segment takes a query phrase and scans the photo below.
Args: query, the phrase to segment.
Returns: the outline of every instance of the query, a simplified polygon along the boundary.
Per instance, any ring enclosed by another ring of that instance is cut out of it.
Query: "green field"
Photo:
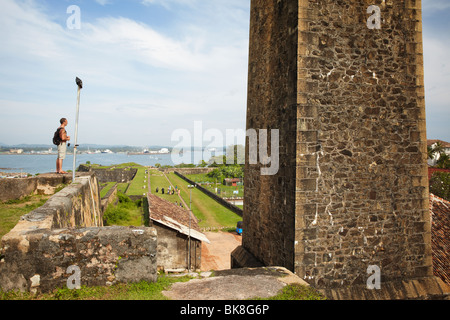
[[[139,166],[135,166],[134,168],[138,170],[133,180],[130,182],[126,192],[127,195],[131,196],[133,195],[144,196],[146,195],[148,191],[147,174],[145,173],[146,169],[145,167]]]
[[[244,185],[236,186],[226,186],[221,183],[224,181],[218,181],[217,179],[209,177],[205,174],[189,174],[191,175],[184,175],[191,180],[197,183],[202,184],[202,187],[216,194],[220,197],[224,198],[239,197],[244,197]],[[221,193],[215,191],[216,187]],[[239,194],[233,194],[237,190]]]
[[[242,220],[242,218],[230,210],[221,205],[199,190],[195,188],[191,190],[188,187],[188,183],[173,173],[170,173],[166,175],[172,184],[180,189],[180,195],[188,206],[190,205],[190,192],[192,191],[192,201],[191,205],[193,213],[199,220],[199,227],[204,228],[235,228],[237,222]],[[162,173],[156,170],[151,170],[150,173],[151,188],[152,193],[171,202],[179,201],[179,198],[175,195],[162,195],[161,192],[155,194],[156,187],[163,187],[167,190],[169,183]]]
[[[95,164],[91,164],[91,167],[95,168],[106,169],[110,169],[112,170],[122,168],[137,169],[137,173],[132,181],[128,183],[118,183],[118,191],[119,191],[129,196],[142,196],[146,195],[148,191],[147,176],[145,172],[147,169],[141,165],[131,162],[117,165],[107,166],[108,167]],[[109,188],[113,186],[116,182],[112,182],[103,185],[102,187],[107,188],[101,190],[101,196],[103,197],[108,192]]]

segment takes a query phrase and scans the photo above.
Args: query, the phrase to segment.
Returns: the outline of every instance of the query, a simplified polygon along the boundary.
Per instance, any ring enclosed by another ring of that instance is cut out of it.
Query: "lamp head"
[[[80,89],[84,87],[83,86],[82,80],[77,77],[76,78],[76,83]]]

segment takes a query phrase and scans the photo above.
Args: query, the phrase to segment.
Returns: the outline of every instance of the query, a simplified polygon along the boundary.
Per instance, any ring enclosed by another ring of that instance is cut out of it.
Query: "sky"
[[[250,8],[250,0],[0,0],[0,144],[49,144],[62,116],[69,119],[68,131],[74,140],[77,90],[74,77],[83,79],[79,115],[78,144],[91,144],[146,146],[156,145],[173,146],[179,143],[171,136],[178,130],[190,131],[193,140],[196,132],[204,133],[209,129],[222,132],[225,140],[226,130],[245,130]],[[427,138],[450,141],[450,64],[450,0],[422,0],[427,121]],[[218,145],[229,144],[225,141],[218,141]]]

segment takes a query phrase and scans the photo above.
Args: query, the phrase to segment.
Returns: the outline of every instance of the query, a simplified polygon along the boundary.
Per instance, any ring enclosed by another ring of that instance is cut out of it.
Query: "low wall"
[[[111,182],[126,183],[132,181],[137,172],[137,169],[128,168],[106,169],[93,168],[87,165],[80,165],[78,170],[81,172],[88,172],[95,173],[100,183]]]
[[[79,269],[79,284],[89,286],[101,286],[110,285],[116,282],[133,282],[142,280],[156,281],[156,231],[152,228],[112,227],[93,227],[78,229],[49,229],[30,231],[24,234],[20,242],[16,239],[8,239],[3,247],[2,258],[0,265],[0,286],[4,291],[15,290],[38,292],[48,292],[58,287],[66,287],[70,279],[74,274],[69,267]]]
[[[198,189],[213,199],[220,204],[224,206],[232,211],[238,215],[242,217],[243,215],[243,210],[240,208],[232,204],[213,193],[195,182],[186,177],[177,171],[173,172],[178,176],[186,181],[192,185],[195,185],[197,189]]]
[[[114,202],[117,202],[117,188],[118,184],[116,183],[101,200],[101,210],[103,213],[107,209],[108,205]]]
[[[114,283],[145,280],[156,281],[156,232],[155,228],[103,227],[100,205],[98,182],[95,174],[76,178],[75,182],[50,198],[45,205],[23,216],[15,227],[2,238],[0,252],[0,286],[4,291],[17,290],[36,292],[46,292],[58,287],[64,287],[72,273],[67,273],[69,267],[79,268],[80,280],[81,285],[106,285]]]
[[[42,174],[38,176],[23,178],[4,178],[0,179],[0,201],[16,200],[32,194],[53,194],[56,188],[61,185],[71,183],[72,179],[72,174],[65,175],[48,173],[49,174]]]
[[[203,168],[163,168],[158,170],[165,173],[167,173],[178,172],[182,174],[206,174],[212,172],[212,171],[217,168],[210,168],[207,167]]]

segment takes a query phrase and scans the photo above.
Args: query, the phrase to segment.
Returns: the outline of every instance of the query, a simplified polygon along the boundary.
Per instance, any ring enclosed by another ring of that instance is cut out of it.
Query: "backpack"
[[[60,145],[62,141],[60,137],[60,130],[63,128],[59,127],[54,134],[53,140],[53,144],[58,146],[59,145]]]

